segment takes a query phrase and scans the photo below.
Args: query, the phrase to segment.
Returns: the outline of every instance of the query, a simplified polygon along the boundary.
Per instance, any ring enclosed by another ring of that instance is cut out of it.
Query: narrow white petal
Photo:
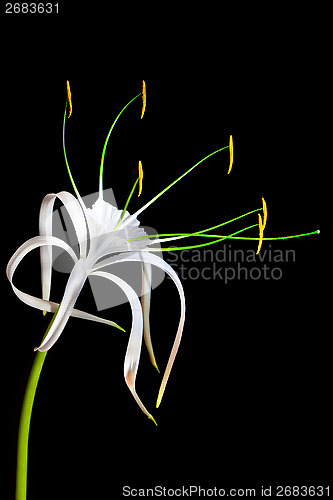
[[[46,237],[38,236],[30,239],[20,246],[8,262],[6,270],[7,277],[11,285],[14,292],[21,301],[32,307],[46,311],[55,312],[50,304],[47,300],[37,298],[19,290],[13,283],[13,276],[17,267],[27,254],[34,249],[48,245],[54,245],[57,241],[57,245],[67,250],[71,253],[72,249],[61,240],[54,237]],[[72,256],[75,262],[77,259],[75,254]]]
[[[8,263],[6,273],[14,292],[21,301],[34,308],[45,311],[55,313],[59,306],[58,303],[36,297],[21,291],[13,283],[13,276],[16,269],[19,264],[24,257],[28,253],[32,250],[41,246],[50,245],[57,245],[69,252],[75,263],[77,260],[76,255],[68,245],[60,239],[53,237],[42,237],[38,236],[26,242],[17,250]],[[75,317],[102,323],[122,329],[114,322],[73,308],[71,315]]]
[[[39,247],[46,245],[53,245],[58,246],[62,248],[69,253],[75,263],[78,260],[75,253],[69,245],[65,242],[59,238],[52,236],[37,236],[28,240],[20,246],[17,250],[13,255],[8,263],[6,271],[8,279],[11,281],[14,273],[18,265],[25,256],[32,250]]]
[[[168,379],[179,347],[182,335],[185,319],[185,297],[183,288],[180,280],[178,276],[171,266],[162,259],[156,255],[148,253],[143,253],[143,259],[144,261],[161,268],[163,270],[169,275],[174,282],[177,288],[180,297],[181,305],[181,312],[180,319],[175,339],[160,387],[156,404],[156,407],[159,407],[163,396]]]
[[[39,228],[41,236],[52,236],[52,218],[54,202],[57,197],[64,205],[72,221],[77,237],[80,249],[80,257],[86,257],[87,241],[87,229],[84,214],[80,204],[76,198],[70,193],[63,191],[56,194],[49,194],[44,197],[41,205],[39,219]],[[42,246],[40,251],[41,259],[42,297],[48,301],[50,295],[52,264],[52,246]]]
[[[145,407],[139,398],[136,392],[135,385],[136,376],[140,357],[142,341],[142,337],[143,321],[141,305],[136,293],[124,280],[113,274],[101,271],[92,272],[91,275],[100,276],[110,280],[118,285],[123,290],[127,297],[131,307],[133,320],[124,363],[124,375],[126,383],[139,407],[146,415],[156,423],[152,416]]]
[[[73,308],[71,315],[71,316],[76,317],[82,319],[88,320],[105,324],[111,326],[112,326],[123,331],[126,331],[116,323],[110,320],[102,318],[80,310],[74,309]]]
[[[48,300],[50,296],[51,281],[52,265],[52,245],[43,245],[40,249],[41,274],[42,294],[43,299]],[[45,196],[42,202],[40,210],[39,221],[39,231],[41,236],[52,236],[52,214],[55,195],[50,194]],[[48,214],[50,210],[51,214]]]
[[[31,251],[36,248],[54,245],[62,248],[67,251],[74,261],[75,262],[77,261],[77,257],[71,247],[66,243],[60,239],[52,236],[38,236],[30,239],[21,245],[11,258],[7,265],[6,273],[14,292],[20,300],[33,307],[41,308],[35,304],[37,303],[34,297],[18,290],[16,286],[13,283],[13,276],[17,267],[24,257]],[[50,310],[47,308],[42,310],[46,311]],[[47,304],[46,299],[44,304]]]
[[[38,348],[39,351],[44,352],[50,349],[58,339],[62,332],[72,312],[75,303],[88,275],[86,267],[86,263],[84,259],[80,259],[76,263],[69,277],[65,290],[63,298],[60,304],[59,310],[49,331],[42,343]]]
[[[136,261],[148,263],[157,266],[168,274],[174,282],[178,290],[181,303],[181,312],[180,319],[175,339],[163,378],[161,384],[157,400],[156,407],[159,406],[176,356],[180,343],[185,320],[185,297],[183,288],[179,278],[173,268],[157,255],[146,252],[137,253],[131,252],[109,258],[95,265],[93,269],[95,270],[117,262],[132,261]]]
[[[150,312],[151,290],[152,278],[152,274],[151,265],[147,263],[142,263],[142,287],[141,300],[143,315],[143,324],[144,338],[145,342],[149,355],[152,365],[159,371],[156,361],[152,345],[150,331],[150,323],[149,318]]]

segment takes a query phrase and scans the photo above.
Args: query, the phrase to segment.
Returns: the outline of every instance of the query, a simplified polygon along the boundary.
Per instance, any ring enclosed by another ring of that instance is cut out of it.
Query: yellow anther
[[[230,135],[229,142],[230,159],[228,174],[229,174],[232,168],[233,164],[233,140],[232,135]]]
[[[143,117],[145,112],[146,106],[146,85],[144,79],[142,82],[142,105],[141,120]]]
[[[72,107],[71,92],[69,82],[67,79],[67,92],[69,107],[69,112],[68,119],[71,116],[72,112]]]
[[[138,198],[141,194],[142,190],[142,188],[143,172],[142,163],[143,162],[139,161],[138,170],[139,168],[139,189]]]
[[[262,199],[263,205],[263,230],[264,230],[266,225],[267,219],[267,206],[265,201],[263,197]]]
[[[260,251],[263,239],[263,226],[262,219],[260,214],[258,214],[259,226],[259,239],[258,246],[256,254],[258,254]]]

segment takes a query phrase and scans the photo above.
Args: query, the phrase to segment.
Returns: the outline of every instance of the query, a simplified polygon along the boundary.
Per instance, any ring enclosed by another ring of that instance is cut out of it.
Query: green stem
[[[25,393],[23,403],[19,427],[18,441],[17,460],[16,489],[16,500],[26,500],[27,482],[28,449],[29,432],[32,409],[37,386],[39,378],[47,352],[37,352],[31,371]]]
[[[43,352],[37,351],[33,365],[31,370],[26,389],[23,401],[19,426],[18,440],[17,459],[16,486],[16,500],[26,500],[27,484],[28,449],[29,433],[32,410],[37,386],[45,358],[48,351]],[[58,312],[60,305],[52,318],[43,338],[44,339],[51,327]]]

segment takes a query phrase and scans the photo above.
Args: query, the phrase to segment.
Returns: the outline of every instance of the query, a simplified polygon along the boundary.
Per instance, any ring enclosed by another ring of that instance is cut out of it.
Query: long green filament
[[[227,235],[227,236],[211,234],[202,234],[198,233],[166,233],[150,235],[149,238],[158,238],[162,236],[166,236],[175,237],[168,239],[159,241],[174,241],[172,240],[188,237],[194,237],[199,236],[197,237],[216,238],[224,238],[240,240],[255,240],[257,241],[261,238],[257,237],[251,237],[237,236]],[[291,239],[308,236],[312,235],[319,234],[320,230],[316,230],[316,231],[287,236],[273,237],[263,237],[263,240],[269,241],[270,240],[280,240]],[[139,238],[135,238],[126,241],[134,241],[138,239],[147,238],[145,237],[141,237]],[[258,226],[258,224],[255,225]],[[173,250],[173,248],[170,249]]]
[[[153,235],[149,236],[150,238],[154,237],[165,236],[170,236],[174,235],[177,237],[170,239],[164,241],[171,241],[175,240],[179,238],[188,237],[197,237],[214,238],[216,241],[206,243],[183,247],[157,248],[147,248],[147,251],[151,251],[155,252],[162,251],[173,251],[197,248],[199,248],[217,243],[226,239],[245,240],[250,240],[257,241],[261,238],[257,237],[253,237],[235,236],[239,233],[247,230],[254,227],[258,227],[258,223],[250,226],[232,234],[228,235],[212,235],[193,233],[167,233],[158,235]],[[263,241],[270,241],[292,239],[318,234],[319,234],[319,230],[311,232],[288,236],[272,237],[263,237]],[[134,241],[140,238],[136,238],[127,241]]]
[[[126,202],[123,210],[118,223],[117,224],[114,229],[115,230],[118,228],[124,216],[129,203],[132,196],[134,192],[138,182],[139,182],[139,177],[138,177],[135,182],[131,191]]]
[[[209,231],[228,224],[244,217],[251,214],[259,211],[263,208],[259,208],[246,213],[240,216],[234,218],[227,221],[211,227],[198,231],[191,233],[177,233],[167,234],[153,235],[154,237],[161,236],[170,236],[170,238],[166,238],[161,240],[159,240],[159,242],[172,241],[176,239],[180,239],[191,236],[208,236],[203,234]],[[221,237],[222,236],[218,235],[217,238]]]
[[[205,233],[209,231],[228,224],[244,217],[251,214],[262,210],[262,206],[261,208],[257,209],[251,211],[219,224],[202,230],[191,233],[166,233],[153,235],[150,237],[158,238],[166,236],[170,236],[170,238],[166,238],[159,241],[173,241],[177,239],[180,239],[193,236],[206,236],[202,233]],[[143,237],[134,238],[127,240],[128,242],[135,241],[141,239],[146,238],[146,236],[141,236]],[[219,234],[217,237],[218,238],[222,237]],[[210,235],[205,235],[208,236]]]
[[[293,235],[276,237],[263,237],[262,239],[266,241],[283,240],[287,239],[291,239],[308,236],[318,234],[321,232],[318,230],[310,232]],[[257,237],[245,237],[227,236],[227,238],[242,240],[258,240],[261,238]],[[209,236],[207,235],[201,235],[204,236]]]
[[[155,238],[160,243],[162,242],[173,241],[184,238],[195,237],[215,238],[215,241],[201,244],[183,247],[163,248],[150,248],[149,251],[170,251],[197,248],[217,243],[225,239],[250,240],[259,240],[259,237],[253,237],[237,236],[237,234],[253,227],[257,227],[258,223],[229,235],[203,234],[222,226],[223,226],[256,212],[261,211],[263,207],[253,210],[217,225],[198,231],[190,233],[162,233],[149,236],[149,238]],[[317,234],[319,234],[319,230],[311,232],[288,236],[272,237],[264,237],[263,240],[269,241],[291,239]],[[135,238],[127,240],[129,242],[146,238],[146,236]]]
[[[37,386],[44,361],[48,351],[43,352],[37,351],[28,381],[24,397],[21,414],[19,426],[18,440],[17,459],[16,484],[16,500],[26,500],[27,484],[28,452],[28,446],[31,415]],[[44,339],[51,327],[58,312],[60,305],[52,318],[43,338]]]
[[[215,244],[226,239],[227,239],[231,238],[240,233],[246,231],[250,229],[258,226],[258,224],[254,224],[252,225],[237,231],[229,235],[225,236],[219,236],[214,240],[216,241],[210,241],[208,242],[195,245],[179,247],[166,248],[160,247],[162,248],[147,248],[146,251],[150,251],[148,252],[155,251],[165,251],[184,250],[198,248]],[[196,234],[191,234],[188,236],[196,236]],[[145,252],[145,249],[140,250]],[[129,240],[129,241],[133,241],[134,239],[133,240]],[[200,236],[202,235],[197,235]]]
[[[196,167],[204,161],[213,155],[225,149],[229,149],[229,145],[219,149],[209,154],[187,170],[186,172],[181,175],[175,180],[154,197],[130,217],[126,220],[128,221],[133,218],[135,218],[143,211],[154,202],[168,190],[173,186]]]
[[[141,96],[141,93],[140,93],[130,100],[123,108],[117,116],[112,125],[109,131],[105,141],[102,153],[100,168],[99,181],[99,197],[102,198],[103,196],[103,175],[104,161],[107,144],[112,131],[118,119],[127,107],[136,99]]]
[[[68,173],[74,190],[79,200],[81,198],[78,191],[71,173],[68,162],[67,157],[65,145],[65,129],[66,115],[67,109],[68,99],[67,97],[65,108],[63,123],[63,149],[65,161]]]

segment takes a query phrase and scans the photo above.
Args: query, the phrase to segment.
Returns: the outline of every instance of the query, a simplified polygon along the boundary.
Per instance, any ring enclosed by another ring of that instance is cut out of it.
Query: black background
[[[144,164],[143,196],[130,202],[130,211],[134,211],[202,157],[227,144],[230,132],[234,138],[234,168],[228,177],[228,151],[219,153],[191,173],[140,216],[140,221],[162,232],[199,230],[259,207],[263,195],[268,205],[268,223],[264,236],[279,236],[313,231],[320,228],[323,169],[319,141],[323,101],[315,65],[316,49],[313,33],[300,18],[265,12],[261,21],[254,12],[218,12],[213,8],[180,12],[171,6],[152,9],[141,5],[136,8],[71,12],[61,4],[59,18],[3,17],[2,100],[2,139],[3,239],[1,260],[3,268],[19,245],[38,233],[38,210],[44,194],[72,189],[63,160],[61,139],[66,79],[71,83],[74,116],[67,123],[67,152],[76,184],[82,196],[97,190],[99,161],[104,140],[113,119],[130,98],[140,92],[142,78],[147,83],[147,111],[141,122],[139,100],[120,119],[109,143],[105,164],[104,185],[114,189],[119,206],[125,203],[139,158]],[[283,276],[278,280],[183,280],[188,310],[183,339],[160,409],[154,409],[160,379],[143,348],[137,379],[138,394],[159,423],[157,428],[139,411],[122,378],[127,335],[98,324],[70,319],[63,334],[47,356],[37,392],[32,419],[30,441],[28,498],[111,498],[115,493],[121,495],[123,485],[142,487],[191,485],[244,488],[273,484],[328,484],[328,332],[324,325],[322,280],[326,272],[321,235],[270,244],[272,249],[295,249],[296,262],[282,264]],[[33,350],[44,334],[49,319],[18,301],[3,273],[3,336],[2,345],[4,406],[6,417],[5,436],[8,470],[6,496],[14,499],[16,439],[22,397],[34,355]],[[179,303],[177,291],[168,279],[152,295],[151,328],[158,365],[164,370],[178,323]],[[17,286],[30,293],[40,294],[38,252],[28,256],[15,276]],[[103,313],[130,331],[131,321],[128,304]],[[79,307],[97,313],[88,286],[79,297]],[[55,275],[54,300],[60,300],[66,277]],[[242,249],[256,247],[255,242],[231,244]]]

